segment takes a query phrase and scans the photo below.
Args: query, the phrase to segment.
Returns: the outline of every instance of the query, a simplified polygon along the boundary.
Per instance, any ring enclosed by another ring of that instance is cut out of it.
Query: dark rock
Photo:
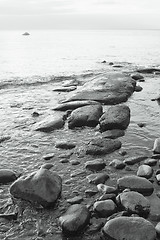
[[[38,117],[40,114],[39,113],[34,111],[32,114],[32,117]]]
[[[103,114],[99,121],[100,121],[100,130],[103,131],[114,129],[118,129],[125,130],[128,126],[130,122],[130,110],[128,106],[124,105],[116,105],[118,106],[113,106],[108,109],[108,111]]]
[[[102,113],[102,106],[98,104],[94,105],[85,106],[78,108],[72,112],[70,118],[68,120],[68,127],[72,129],[72,128],[85,126],[94,127],[99,123],[99,118],[101,117]]]
[[[10,139],[12,137],[8,136],[1,136],[0,139],[0,143],[1,143]]]
[[[137,176],[142,177],[148,178],[147,179],[151,177],[153,173],[153,170],[150,166],[146,165],[142,164],[144,165],[140,165],[137,172]]]
[[[109,62],[110,67],[111,65],[115,65],[114,64],[113,62]]]
[[[85,228],[89,222],[90,218],[90,214],[88,209],[84,206],[79,204],[75,204],[71,206],[70,206],[64,215],[63,215],[59,218],[59,222],[61,227],[64,234],[71,235],[75,235],[77,234]]]
[[[155,154],[151,156],[151,158],[156,159],[160,159],[160,154]]]
[[[104,193],[105,194],[116,193],[117,192],[117,188],[110,186],[105,185],[101,183],[102,184],[99,184],[97,185],[98,191]]]
[[[117,184],[119,189],[122,190],[127,189],[125,188],[132,190],[132,191],[136,191],[144,195],[151,195],[154,189],[152,183],[148,180],[145,178],[140,177],[132,175],[128,175],[118,179]]]
[[[109,165],[110,166],[111,166],[117,169],[122,169],[126,166],[123,162],[123,161],[116,159],[115,159],[111,161]]]
[[[140,74],[136,73],[138,74],[132,74],[131,76],[134,80],[138,81],[136,80],[144,80],[144,77]]]
[[[156,68],[141,68],[143,69],[138,69],[137,72],[147,74],[153,74],[155,72],[160,72],[160,69]]]
[[[53,158],[55,155],[54,153],[49,153],[51,154],[47,154],[47,155],[42,158],[47,161]]]
[[[59,129],[63,127],[65,123],[64,118],[64,116],[51,116],[49,117],[44,120],[40,122],[35,125],[35,130],[38,131],[46,132],[50,132],[54,130]]]
[[[106,139],[96,138],[98,139],[93,139],[88,145],[86,148],[86,154],[95,155],[102,155],[107,154],[113,152],[118,149],[121,148],[121,142],[118,140]]]
[[[61,159],[60,162],[61,163],[68,163],[70,161],[68,159],[64,158],[65,159]]]
[[[75,196],[74,198],[68,199],[67,200],[68,203],[73,204],[78,204],[82,202],[83,200],[84,199],[80,196]]]
[[[142,128],[143,127],[147,126],[146,125],[145,123],[138,123],[137,125]]]
[[[106,63],[106,61],[104,60],[100,63]]]
[[[91,183],[96,185],[101,183],[105,183],[106,180],[108,180],[109,176],[107,173],[98,173],[96,174],[92,174],[88,176],[87,177],[87,178],[90,184]]]
[[[85,164],[86,169],[93,171],[99,171],[103,169],[103,167],[104,169],[106,165],[103,159],[94,159],[96,160],[89,161],[88,160]]]
[[[116,68],[122,68],[123,66],[122,65],[114,64],[113,67]]]
[[[160,221],[160,200],[158,196],[154,193],[152,195],[147,197],[148,201],[149,199],[150,205],[150,210],[149,219],[153,221]]]
[[[120,150],[119,153],[121,156],[125,156],[127,153],[127,151],[125,150]]]
[[[55,146],[56,148],[67,149],[65,150],[69,149],[72,149],[76,147],[76,144],[69,141],[60,141],[56,143]]]
[[[15,181],[17,178],[16,173],[11,170],[7,169],[0,169],[0,184],[4,184]]]
[[[141,194],[137,192],[131,191],[127,192],[124,192],[118,195],[116,199],[117,199],[117,204],[124,208],[125,210],[133,213],[137,213],[140,216],[147,217],[150,211],[150,204],[148,199],[147,199]]]
[[[116,204],[111,200],[101,200],[103,201],[99,201],[95,202],[93,206],[93,210],[97,213],[99,217],[103,217],[104,218],[109,216],[116,212],[116,208],[117,208]]]
[[[125,163],[123,164],[132,165],[133,165],[142,161],[148,158],[147,156],[141,155],[143,156],[130,157],[126,158],[123,162]]]
[[[105,237],[105,239],[124,240],[145,240],[155,240],[156,238],[156,232],[154,227],[150,222],[145,219],[141,217],[128,217],[122,216],[124,217],[119,217],[108,221],[105,225],[103,229],[103,233]]]
[[[144,164],[151,166],[155,166],[157,163],[157,159],[152,158],[154,159],[150,158],[148,160],[147,158],[144,162]]]
[[[115,139],[121,137],[125,135],[125,131],[120,129],[111,129],[113,130],[109,130],[102,133],[102,137],[105,138]]]
[[[79,165],[81,163],[77,160],[72,160],[70,161],[71,165]]]
[[[89,100],[85,100],[83,101],[74,101],[63,103],[58,105],[57,107],[53,108],[53,110],[58,110],[62,111],[71,110],[77,109],[77,108],[89,105],[95,105],[99,104],[98,102]]]
[[[27,36],[31,35],[27,32],[26,32],[21,35],[25,36]]]
[[[155,139],[155,140],[153,148],[153,152],[156,154],[159,154],[160,152],[160,138],[159,138]]]
[[[53,89],[53,91],[64,92],[68,92],[76,90],[78,88],[75,86],[68,86],[70,87],[65,86],[67,87],[62,87]]]
[[[17,220],[18,214],[17,212],[13,213],[5,214],[0,214],[0,218],[4,218],[8,220]]]
[[[159,95],[156,97],[151,99],[151,101],[160,101],[160,96]]]
[[[12,184],[10,188],[10,192],[15,198],[19,198],[33,202],[36,202],[40,204],[44,207],[49,207],[53,206],[57,199],[60,195],[62,187],[62,181],[60,177],[57,173],[51,171],[43,168],[41,168],[41,169],[26,176],[23,176],[18,179]]]
[[[135,88],[135,92],[139,92],[143,90],[144,89],[140,86],[138,84]]]

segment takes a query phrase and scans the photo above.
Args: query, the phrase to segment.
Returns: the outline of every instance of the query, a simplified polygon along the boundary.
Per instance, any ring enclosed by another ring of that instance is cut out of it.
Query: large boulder
[[[0,184],[4,184],[15,181],[17,178],[16,173],[9,169],[0,169]]]
[[[61,227],[64,234],[69,235],[75,235],[77,234],[85,228],[89,222],[90,218],[90,214],[88,209],[86,206],[79,204],[75,204],[71,206],[70,206],[66,212],[59,218],[59,222]]]
[[[99,104],[94,105],[85,106],[75,109],[71,114],[71,115],[68,120],[68,127],[71,129],[75,127],[80,127],[84,126],[95,127],[99,122],[99,118],[101,117],[102,113],[102,106]]]
[[[104,236],[106,240],[108,239],[119,240],[155,240],[156,238],[156,231],[153,225],[148,221],[141,217],[129,217],[121,216],[123,217],[118,217],[114,219],[109,220],[105,225],[103,229]]]
[[[117,182],[118,187],[120,190],[129,189],[133,191],[136,191],[143,194],[144,195],[151,195],[153,191],[154,190],[153,185],[150,181],[145,178],[132,175],[128,175],[118,179]]]
[[[107,73],[106,75],[102,74],[100,74],[92,80],[83,85],[80,89],[78,89],[74,96],[72,96],[66,100],[66,102],[70,101],[83,100],[92,100],[100,102],[109,105],[116,104],[127,101],[128,99],[134,91],[135,86],[137,82],[130,77],[124,74],[120,73]]]
[[[60,195],[61,193],[62,185],[62,181],[60,176],[56,173],[51,171],[44,168],[42,168],[35,172],[31,173],[26,176],[23,176],[18,179],[12,184],[10,188],[10,192],[15,198],[19,198],[33,202],[36,202],[40,204],[44,207],[52,207]]]
[[[116,105],[118,106],[113,106],[108,109],[108,111],[103,114],[99,121],[100,121],[100,130],[103,131],[114,129],[120,129],[125,130],[128,126],[130,122],[130,110],[128,106],[124,105]]]

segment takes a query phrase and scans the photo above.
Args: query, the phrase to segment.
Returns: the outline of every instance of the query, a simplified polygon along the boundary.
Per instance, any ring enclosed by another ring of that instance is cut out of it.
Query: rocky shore
[[[160,68],[138,68],[133,71],[109,65],[117,70],[107,71],[105,75],[100,74],[86,81],[66,80],[62,82],[57,82],[50,91],[56,99],[56,104],[50,106],[49,114],[43,114],[40,110],[32,108],[26,132],[36,137],[37,142],[32,142],[32,149],[40,149],[39,143],[42,139],[46,139],[45,149],[50,151],[39,151],[37,157],[41,154],[41,158],[33,157],[33,169],[28,170],[26,160],[22,171],[6,166],[0,169],[1,198],[0,209],[0,239],[11,240],[15,239],[54,240],[62,239],[79,240],[107,240],[111,239],[116,240],[151,240],[160,239],[160,168],[160,138],[155,137],[152,148],[146,150],[140,148],[134,149],[125,148],[126,136],[132,118],[132,110],[128,102],[131,96],[143,90],[138,82],[144,82],[145,89],[145,78],[149,76],[153,77],[159,74]],[[0,138],[1,147],[5,147],[12,140],[12,136],[5,135]],[[139,130],[145,126],[145,121],[138,123]],[[158,102],[158,96],[153,99]]]

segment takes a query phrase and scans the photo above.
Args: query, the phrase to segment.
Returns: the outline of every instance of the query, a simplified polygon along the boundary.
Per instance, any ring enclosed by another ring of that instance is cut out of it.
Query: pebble
[[[52,154],[47,154],[47,155],[42,158],[47,161],[48,160],[52,159],[55,155],[54,153],[50,153]]]
[[[126,158],[123,162],[124,164],[133,165],[142,161],[148,158],[147,156],[141,155],[143,156],[130,157]]]
[[[116,194],[112,193],[108,194],[109,193],[105,194],[104,194],[100,197],[99,197],[97,201],[107,200],[110,199],[114,201],[116,197]]]
[[[109,166],[111,166],[117,169],[122,169],[126,166],[124,162],[118,159],[116,159],[112,160],[109,164]]]
[[[7,184],[7,183],[15,181],[17,178],[16,173],[13,171],[9,169],[0,169],[0,184]]]
[[[84,199],[80,196],[76,196],[73,198],[67,199],[67,202],[71,204],[78,204],[82,202],[83,200]]]
[[[96,190],[87,189],[86,191],[85,189],[85,193],[86,197],[91,197],[97,194],[99,192]]]
[[[92,171],[99,171],[105,168],[106,165],[103,159],[94,159],[96,160],[88,161],[85,163],[85,168]]]
[[[137,173],[137,176],[142,177],[148,178],[147,179],[151,177],[153,173],[153,170],[150,166],[146,165],[142,164],[144,165],[139,166]]]
[[[56,148],[67,149],[65,150],[70,149],[72,149],[76,147],[76,144],[74,143],[72,143],[68,141],[67,142],[65,141],[59,141],[61,142],[57,142],[55,145]]]

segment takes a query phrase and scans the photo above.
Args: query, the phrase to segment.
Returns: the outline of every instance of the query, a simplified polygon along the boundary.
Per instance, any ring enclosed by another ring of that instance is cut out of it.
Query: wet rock
[[[156,232],[154,227],[150,222],[145,219],[141,217],[128,217],[122,216],[124,217],[120,217],[113,219],[109,220],[105,225],[103,229],[103,233],[106,239],[124,240],[124,239],[129,240],[154,240],[156,239]]]
[[[150,211],[150,204],[148,199],[147,199],[141,194],[137,192],[131,191],[127,192],[124,192],[118,195],[116,199],[117,199],[117,204],[124,208],[127,211],[131,212],[136,213],[140,216],[145,217],[147,217]]]
[[[116,159],[112,160],[109,164],[109,166],[111,166],[117,169],[123,169],[126,165],[123,163],[124,162],[118,159]]]
[[[90,218],[90,214],[89,211],[86,206],[84,206],[79,204],[75,204],[71,206],[70,206],[66,212],[59,218],[59,222],[61,227],[64,234],[71,235],[75,235],[77,234],[85,228],[89,222]]]
[[[146,159],[144,162],[144,164],[151,166],[155,166],[157,163],[157,159],[155,159],[149,158],[151,159]]]
[[[142,177],[144,177],[148,179],[152,176],[153,172],[153,170],[150,166],[146,165],[142,164],[144,165],[140,165],[137,172],[137,176]]]
[[[68,127],[71,129],[77,127],[87,126],[91,127],[95,127],[99,122],[99,118],[101,117],[102,113],[102,106],[98,104],[94,105],[85,106],[78,108],[71,113],[71,115],[68,120]]]
[[[155,140],[153,148],[153,152],[156,154],[159,154],[160,152],[160,138],[159,138],[155,139]]]
[[[117,192],[117,188],[110,186],[102,184],[98,184],[97,187],[98,191],[106,194],[115,193]]]
[[[10,139],[12,137],[8,136],[1,136],[0,139],[0,143],[1,143]]]
[[[155,72],[160,72],[160,69],[156,68],[141,68],[143,69],[138,69],[137,72],[147,74],[153,74]]]
[[[0,169],[0,184],[7,184],[7,183],[15,181],[17,178],[16,173],[11,170],[7,169]]]
[[[144,80],[144,78],[141,74],[135,73],[136,74],[132,74],[131,76],[134,80],[138,81],[136,80]]]
[[[54,130],[59,129],[63,127],[65,123],[64,118],[64,116],[51,116],[42,121],[37,123],[36,125],[35,123],[35,127],[34,129],[35,131],[50,132]]]
[[[111,199],[111,200],[115,201],[116,197],[116,194],[112,193],[107,193],[105,194],[104,194],[97,199],[97,201],[107,200]]]
[[[92,174],[88,176],[87,177],[87,178],[90,184],[91,183],[96,185],[101,183],[105,183],[105,182],[109,177],[110,176],[106,173],[98,173],[96,174]]]
[[[56,143],[55,146],[56,148],[67,149],[65,150],[69,149],[72,149],[76,147],[76,144],[69,141],[60,141]]]
[[[110,130],[103,132],[102,133],[102,137],[105,138],[115,139],[121,137],[125,135],[125,131],[120,129],[112,129],[114,130]]]
[[[47,161],[53,158],[55,155],[54,153],[49,153],[51,154],[48,154],[44,156],[43,155],[43,159]]]
[[[62,87],[53,89],[53,91],[64,92],[68,92],[76,90],[78,88],[75,86],[67,86],[69,87],[65,86],[67,87]]]
[[[101,200],[103,201],[99,201],[95,202],[93,206],[93,210],[97,213],[99,217],[103,217],[104,218],[109,216],[116,212],[116,208],[117,208],[116,204],[111,200]]]
[[[160,219],[160,199],[154,192],[151,196],[145,197],[149,200],[150,204],[150,210],[149,219],[153,221],[159,221]]]
[[[139,92],[143,90],[143,88],[139,85],[138,84],[135,88],[135,92]]]
[[[103,167],[104,169],[106,165],[103,159],[94,159],[96,160],[89,161],[88,160],[85,164],[86,169],[93,171],[99,171],[103,169]]]
[[[109,73],[105,75],[107,76],[101,75],[99,75],[91,81],[90,81],[83,85],[83,87],[77,91],[75,95],[70,98],[66,100],[66,102],[70,101],[81,100],[92,100],[100,102],[109,105],[121,103],[127,101],[129,97],[130,97],[134,90],[136,83],[132,78],[120,73]]]
[[[118,106],[113,106],[108,109],[108,111],[103,114],[99,121],[100,123],[100,130],[103,131],[114,129],[118,129],[125,130],[128,126],[130,122],[130,110],[128,106],[124,105],[116,105]]]
[[[25,176],[23,176],[18,179],[12,184],[10,188],[10,192],[15,198],[19,198],[33,202],[36,202],[44,207],[49,207],[53,206],[59,196],[60,196],[62,187],[62,181],[60,177],[57,173],[51,171],[43,168],[42,168],[36,172],[34,172]]]
[[[84,199],[80,196],[76,196],[73,198],[67,199],[67,202],[71,204],[78,204],[82,202],[83,200]]]
[[[136,191],[144,195],[151,195],[154,189],[152,183],[148,180],[145,178],[140,177],[132,175],[128,175],[118,179],[117,182],[118,187],[120,190],[129,189],[133,191]]]
[[[77,108],[89,105],[95,105],[99,104],[99,103],[95,101],[85,100],[83,101],[73,101],[60,104],[54,108],[52,109],[54,110],[58,110],[62,111],[71,110],[77,109]]]
[[[131,157],[127,158],[123,161],[125,165],[126,164],[129,165],[133,165],[142,161],[148,158],[148,157],[143,155],[141,156]]]
[[[96,138],[91,141],[90,142],[86,148],[86,154],[95,155],[102,155],[107,154],[113,152],[118,149],[121,148],[121,142],[119,140],[107,139]]]

